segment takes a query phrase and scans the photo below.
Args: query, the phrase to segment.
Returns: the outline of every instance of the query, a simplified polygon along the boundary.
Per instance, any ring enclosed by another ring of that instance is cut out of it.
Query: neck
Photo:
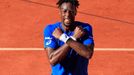
[[[65,31],[73,31],[74,30],[76,26],[75,23],[71,23],[73,24],[69,26],[68,27],[63,24],[65,23],[62,23],[62,26]]]

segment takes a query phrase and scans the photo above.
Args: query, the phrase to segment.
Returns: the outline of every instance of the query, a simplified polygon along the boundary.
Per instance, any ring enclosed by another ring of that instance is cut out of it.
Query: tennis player
[[[77,0],[58,0],[57,4],[59,9],[60,14],[61,22],[58,22],[54,24],[49,24],[44,30],[44,46],[47,52],[49,60],[51,65],[52,71],[51,75],[88,75],[88,72],[87,72],[89,60],[92,57],[93,53],[94,46],[94,42],[93,38],[91,25],[87,24],[89,23],[84,23],[79,21],[75,21],[75,17],[77,14],[77,9],[79,5],[79,1]]]

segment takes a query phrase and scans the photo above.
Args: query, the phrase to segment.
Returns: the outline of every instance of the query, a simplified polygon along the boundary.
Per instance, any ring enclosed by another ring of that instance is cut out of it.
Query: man
[[[93,53],[94,45],[93,37],[92,33],[92,29],[90,25],[89,24],[76,21],[75,22],[75,17],[77,13],[77,9],[79,5],[79,2],[76,0],[59,0],[57,3],[60,13],[61,21],[62,22],[58,22],[54,24],[49,25],[45,28],[44,33],[44,45],[47,52],[48,56],[52,69],[52,75],[88,75],[87,70],[88,66],[88,62],[91,57]]]

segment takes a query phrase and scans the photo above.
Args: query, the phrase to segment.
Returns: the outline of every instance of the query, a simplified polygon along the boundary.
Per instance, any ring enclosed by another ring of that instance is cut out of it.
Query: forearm
[[[59,62],[64,59],[67,54],[68,50],[69,52],[70,47],[66,44],[64,44],[64,45],[60,47],[56,50],[51,53],[49,59],[50,59],[50,63],[53,65]]]
[[[70,38],[67,42],[67,46],[68,45],[73,49],[80,55],[88,59],[92,56],[93,50],[93,48],[88,46],[86,46],[78,42],[71,39]]]

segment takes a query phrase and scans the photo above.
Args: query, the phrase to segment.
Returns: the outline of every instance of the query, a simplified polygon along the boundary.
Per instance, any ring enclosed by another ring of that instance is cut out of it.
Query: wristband
[[[77,41],[77,39],[72,36],[69,37],[75,41]]]
[[[63,41],[65,44],[67,41],[70,37],[64,33],[60,36],[59,40]]]

